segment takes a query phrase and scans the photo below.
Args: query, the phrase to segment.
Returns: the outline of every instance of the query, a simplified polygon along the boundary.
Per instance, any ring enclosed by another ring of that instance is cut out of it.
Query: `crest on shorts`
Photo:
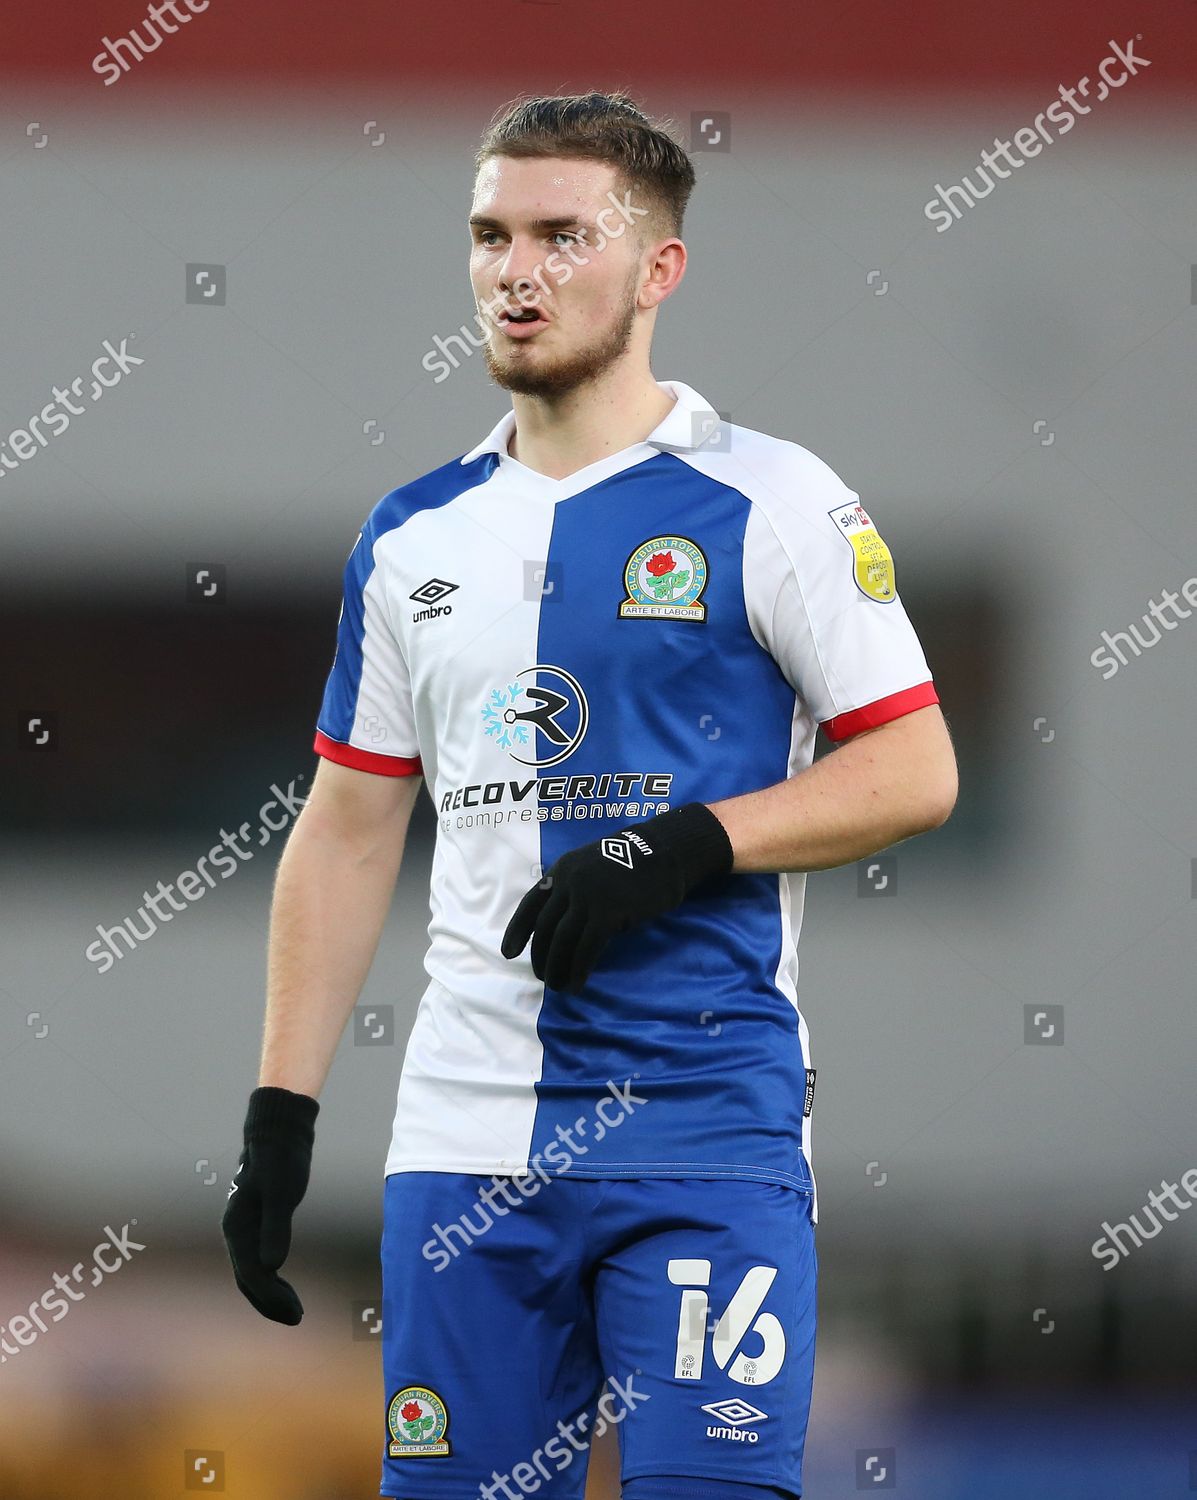
[[[893,559],[888,548],[859,502],[853,502],[831,510],[829,514],[852,549],[855,582],[865,596],[879,603],[891,603],[897,595]]]
[[[623,581],[625,596],[618,608],[619,618],[674,619],[705,620],[707,607],[699,601],[708,581],[708,567],[704,553],[692,540],[683,537],[663,535],[647,539],[630,554],[624,568]]]
[[[398,1391],[390,1401],[387,1417],[389,1439],[388,1454],[394,1459],[423,1456],[449,1456],[451,1449],[446,1436],[449,1418],[446,1403],[433,1391],[426,1387],[411,1386]]]

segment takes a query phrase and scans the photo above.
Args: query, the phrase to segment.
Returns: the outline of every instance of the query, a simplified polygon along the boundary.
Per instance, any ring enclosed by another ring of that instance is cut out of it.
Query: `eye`
[[[580,237],[577,233],[569,231],[559,231],[552,234],[552,239],[556,241],[563,238],[571,242],[576,243]]]
[[[497,237],[497,232],[490,230],[481,230],[478,234],[478,242],[483,245],[489,248],[492,240]]]

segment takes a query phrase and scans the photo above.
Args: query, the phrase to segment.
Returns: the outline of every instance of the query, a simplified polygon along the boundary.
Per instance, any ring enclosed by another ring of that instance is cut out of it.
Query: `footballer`
[[[624,1500],[755,1500],[800,1496],[814,1361],[817,1200],[810,1160],[814,1075],[799,995],[797,950],[807,872],[845,865],[945,822],[958,795],[955,757],[927,661],[897,591],[893,558],[859,496],[806,447],[722,420],[693,387],[651,374],[655,320],[686,272],[681,220],[696,178],[685,150],[622,93],[517,99],[481,140],[469,220],[471,280],[486,368],[512,405],[476,447],[388,493],[368,515],[347,562],[336,649],[316,727],[317,775],[279,864],[271,918],[264,1046],[223,1226],[238,1287],[263,1316],[294,1325],[303,1306],[280,1272],[309,1177],[319,1093],[378,946],[419,788],[426,785],[437,815],[425,986],[404,1057],[383,1185],[381,1495],[409,1500],[581,1499],[592,1435],[617,1426]],[[819,729],[835,749],[812,763]]]

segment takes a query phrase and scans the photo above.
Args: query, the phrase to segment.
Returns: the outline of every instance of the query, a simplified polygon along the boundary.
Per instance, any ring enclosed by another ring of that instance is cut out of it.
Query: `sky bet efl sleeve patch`
[[[865,596],[881,603],[891,603],[896,597],[896,585],[892,555],[863,507],[856,501],[831,510],[829,514],[852,549],[855,582]]]

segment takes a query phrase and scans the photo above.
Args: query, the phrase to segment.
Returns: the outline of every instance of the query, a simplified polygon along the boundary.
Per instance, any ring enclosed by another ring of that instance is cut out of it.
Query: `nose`
[[[543,282],[538,280],[534,273],[539,269],[534,242],[515,236],[510,243],[508,251],[499,269],[498,287],[514,301],[532,305],[543,296]]]

